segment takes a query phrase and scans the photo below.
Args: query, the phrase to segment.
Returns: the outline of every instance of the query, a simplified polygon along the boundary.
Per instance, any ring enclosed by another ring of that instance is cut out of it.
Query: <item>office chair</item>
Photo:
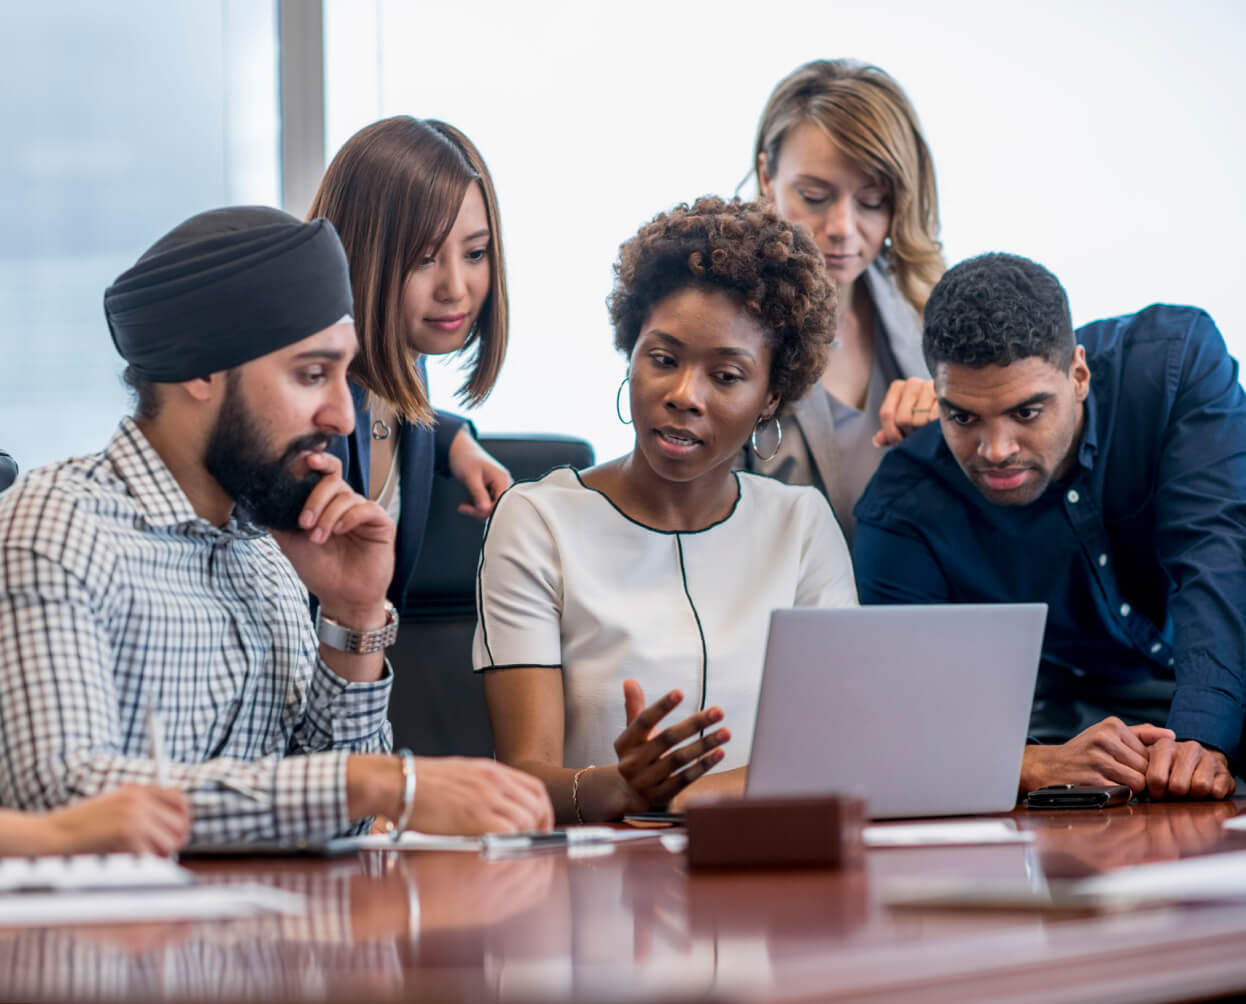
[[[10,487],[17,477],[18,471],[17,465],[13,458],[6,452],[0,450],[0,493]]]
[[[453,477],[437,475],[434,482],[429,517],[421,554],[411,581],[397,641],[388,654],[395,673],[390,708],[395,748],[409,747],[418,755],[493,756],[493,739],[484,701],[482,675],[472,672],[471,645],[476,622],[475,581],[484,524],[457,512],[457,506],[468,499],[466,492]],[[520,481],[537,479],[556,466],[569,465],[578,469],[593,465],[595,455],[589,443],[571,436],[483,436],[479,443]]]

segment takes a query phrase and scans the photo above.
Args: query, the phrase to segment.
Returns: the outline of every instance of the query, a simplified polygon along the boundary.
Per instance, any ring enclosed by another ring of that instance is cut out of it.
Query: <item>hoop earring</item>
[[[621,399],[624,388],[628,385],[630,377],[625,376],[616,393],[616,414],[620,422],[625,425],[632,425],[632,417],[624,418],[621,409]]]
[[[758,430],[768,423],[771,419],[765,419],[759,418],[753,429],[750,439],[751,447],[755,455],[765,463],[775,458],[780,450],[783,436],[782,425],[777,415],[772,418],[776,428],[777,436],[776,446],[769,456],[765,456],[758,450],[757,437]]]

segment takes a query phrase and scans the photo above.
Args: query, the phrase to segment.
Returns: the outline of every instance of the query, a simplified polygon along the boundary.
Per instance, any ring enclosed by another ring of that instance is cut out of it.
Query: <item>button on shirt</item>
[[[165,734],[170,784],[187,791],[193,815],[192,840],[324,837],[349,829],[345,787],[347,753],[389,750],[392,741],[386,716],[391,680],[350,684],[323,663],[308,614],[306,590],[271,536],[232,520],[222,529],[198,517],[168,469],[135,424],[126,418],[104,452],[37,469],[0,499],[0,672],[0,804],[28,809],[42,809],[130,782],[155,783],[156,771],[144,718],[148,705],[159,712]]]
[[[1028,506],[1008,507],[992,505],[963,474],[935,423],[911,435],[888,455],[856,510],[855,564],[862,603],[995,602],[1043,601],[1049,604],[1043,661],[1072,670],[1072,676],[1123,684],[1175,676],[1175,690],[1167,723],[1181,739],[1193,739],[1232,755],[1241,741],[1246,685],[1246,398],[1238,381],[1238,369],[1210,317],[1196,309],[1157,305],[1132,315],[1092,323],[1077,331],[1092,374],[1082,436],[1071,472]]]

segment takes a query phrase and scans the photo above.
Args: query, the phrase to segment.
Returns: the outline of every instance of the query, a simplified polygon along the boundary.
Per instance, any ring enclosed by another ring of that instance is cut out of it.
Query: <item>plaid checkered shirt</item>
[[[347,831],[346,764],[349,752],[388,752],[393,741],[386,716],[392,678],[349,684],[320,660],[303,585],[271,536],[233,519],[222,529],[197,516],[173,476],[133,421],[125,418],[104,452],[32,470],[0,499],[0,804],[27,809],[48,808],[128,782],[156,783],[156,768],[145,723],[146,708],[158,710],[166,735],[169,783],[186,791],[193,810],[193,841],[318,838]]]

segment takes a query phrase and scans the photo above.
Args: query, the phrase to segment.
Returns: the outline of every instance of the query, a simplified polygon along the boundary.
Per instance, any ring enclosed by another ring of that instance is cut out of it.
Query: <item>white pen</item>
[[[156,770],[156,782],[161,787],[168,787],[169,783],[164,731],[156,711],[149,705],[146,710],[146,725]]]

